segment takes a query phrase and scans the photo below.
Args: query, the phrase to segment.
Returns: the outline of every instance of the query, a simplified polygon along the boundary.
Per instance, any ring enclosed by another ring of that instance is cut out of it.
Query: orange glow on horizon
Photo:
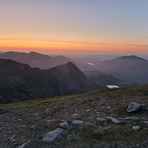
[[[22,51],[27,52],[31,51],[42,52],[71,52],[90,52],[107,53],[148,53],[147,51],[148,48],[144,48],[139,51],[140,50],[136,50],[137,48],[138,47],[133,48],[132,49],[130,45],[126,50],[125,47],[121,46],[113,46],[108,48],[105,46],[100,47],[96,47],[96,49],[91,46],[92,47],[84,46],[77,46],[77,49],[76,46],[71,46],[73,47],[67,46],[62,46],[64,47],[60,46],[61,47],[54,46],[50,47],[46,47],[40,46],[42,47],[29,46],[25,45],[27,46],[6,46],[8,47],[4,46],[0,46],[0,50],[3,51],[8,51],[10,50],[19,51],[17,52]]]
[[[128,53],[132,52],[137,53],[147,53],[148,49],[148,45],[130,44],[120,43],[116,44],[118,43],[107,42],[105,43],[82,41],[51,41],[47,40],[37,39],[15,38],[11,38],[7,39],[1,39],[0,42],[0,49],[6,51],[6,50],[25,51],[29,51],[31,50],[44,52],[51,51],[56,51],[56,52],[60,51],[69,52],[100,52],[119,53]]]

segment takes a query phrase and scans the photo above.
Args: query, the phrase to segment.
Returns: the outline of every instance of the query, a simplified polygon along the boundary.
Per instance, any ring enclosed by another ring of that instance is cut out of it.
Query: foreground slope
[[[93,89],[92,85],[87,78],[74,64],[70,62],[64,65],[59,66],[48,70],[41,70],[36,68],[32,68],[28,65],[19,63],[11,60],[1,59],[0,60],[0,102],[3,103],[14,102],[23,100],[28,99],[44,98],[56,96],[72,94],[86,92]]]
[[[90,148],[104,148],[108,147],[127,148],[136,148],[134,147],[146,148],[148,144],[148,85],[143,86],[126,88],[115,90],[110,90],[104,89],[98,90],[85,94],[68,96],[64,97],[60,97],[45,99],[24,101],[20,103],[2,104],[0,106],[0,123],[1,127],[0,140],[0,146],[4,148],[9,147],[17,147],[23,144],[25,148],[83,148],[81,147]],[[64,121],[68,122],[70,127],[66,129],[55,139],[51,142],[46,142],[42,141],[44,136],[49,132],[54,130]],[[140,111],[131,113],[127,113],[126,109],[129,103],[134,101],[138,102],[144,106]],[[118,123],[114,123],[109,120],[106,122],[101,123],[95,118],[101,118],[105,119],[109,116],[121,121]],[[132,127],[140,124],[141,130],[136,132],[132,130]],[[79,120],[83,121],[83,124],[79,124],[77,125],[73,124],[73,120]]]

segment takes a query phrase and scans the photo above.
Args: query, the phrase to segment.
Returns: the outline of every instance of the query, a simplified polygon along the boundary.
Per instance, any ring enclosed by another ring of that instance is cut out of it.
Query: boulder
[[[141,105],[139,103],[135,102],[131,102],[128,106],[127,110],[126,110],[128,113],[138,111],[141,107]]]
[[[72,124],[76,125],[80,125],[84,124],[84,121],[80,120],[72,120]]]
[[[144,121],[145,124],[148,124],[148,121]]]
[[[30,141],[23,143],[22,145],[17,148],[22,148],[26,147],[26,146]]]
[[[121,123],[118,119],[111,117],[108,116],[107,119],[110,119],[113,123],[117,124]]]
[[[138,126],[134,126],[131,128],[135,131],[139,131],[141,128],[139,125]]]
[[[44,136],[42,141],[45,142],[52,142],[65,130],[61,128],[58,128],[54,130],[49,132],[45,135]]]
[[[129,117],[126,117],[125,120],[139,120],[139,117],[133,116]]]
[[[62,122],[64,123],[60,123],[59,126],[61,128],[66,129],[70,128],[69,124],[66,122]]]
[[[101,123],[108,121],[104,118],[101,118],[99,117],[95,119],[97,120],[97,121]]]

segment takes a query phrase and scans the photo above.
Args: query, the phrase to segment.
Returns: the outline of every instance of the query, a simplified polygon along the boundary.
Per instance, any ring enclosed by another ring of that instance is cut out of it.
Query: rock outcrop
[[[132,112],[136,112],[136,111],[140,110],[141,106],[139,103],[135,102],[131,102],[128,106],[127,111],[128,113]]]

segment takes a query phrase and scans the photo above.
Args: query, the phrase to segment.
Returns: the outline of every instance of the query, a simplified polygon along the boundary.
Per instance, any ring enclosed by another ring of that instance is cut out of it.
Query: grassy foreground
[[[45,148],[54,147],[70,148],[93,147],[97,148],[102,147],[136,147],[138,144],[141,148],[148,144],[148,125],[144,122],[148,120],[148,85],[143,85],[141,86],[133,87],[110,90],[108,89],[99,89],[88,93],[76,95],[64,96],[52,98],[31,100],[7,104],[0,104],[0,114],[1,112],[0,121],[1,119],[0,126],[2,127],[0,137],[0,146],[5,148],[6,147],[16,147],[30,140],[28,147],[32,148],[45,147]],[[58,127],[59,123],[64,122],[62,121],[67,121],[70,125],[70,129],[65,130],[63,134],[55,141],[52,143],[43,143],[41,140],[43,136],[50,131]],[[126,109],[129,103],[134,101],[144,105],[144,109],[134,113],[127,113]],[[97,117],[107,118],[105,117],[110,116],[122,121],[121,124],[116,124],[109,122],[101,126],[96,120]],[[71,121],[76,119],[84,121],[85,124],[82,126],[72,126]],[[137,125],[141,125],[141,130],[137,132],[132,130],[132,126],[136,126]],[[125,120],[126,117],[136,117],[136,120]]]

